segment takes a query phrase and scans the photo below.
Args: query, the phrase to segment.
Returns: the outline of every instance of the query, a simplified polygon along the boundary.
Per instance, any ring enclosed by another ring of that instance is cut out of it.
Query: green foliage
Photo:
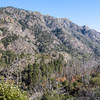
[[[57,94],[53,91],[49,92],[51,91],[47,91],[46,94],[45,92],[42,98],[42,100],[66,100],[66,97],[63,95]]]
[[[5,28],[0,28],[0,32],[1,31],[3,36],[5,36],[7,33],[7,28],[3,27]]]
[[[94,86],[100,86],[100,74],[95,74],[94,78],[92,75],[90,82],[91,85]]]
[[[22,71],[23,75],[23,80],[26,84],[26,85],[34,87],[35,86],[41,83],[42,82],[47,81],[51,79],[51,75],[54,73],[57,73],[62,74],[63,66],[64,68],[63,56],[60,55],[59,58],[58,58],[54,60],[52,60],[47,63],[45,61],[47,57],[46,56],[42,56],[40,60],[40,61],[39,63],[37,59],[36,61],[33,65],[31,64],[28,65],[28,68],[27,66],[23,72]]]
[[[66,89],[69,85],[69,81],[67,80],[63,82],[62,85],[66,87]]]
[[[40,72],[39,68],[37,64],[33,64],[32,66],[30,63],[23,73],[24,74],[25,74],[23,77],[23,81],[25,81],[27,86],[28,85],[29,85],[33,87],[36,85],[37,85],[38,81],[39,83],[40,76]]]
[[[1,40],[1,41],[3,44],[5,48],[12,42],[18,39],[18,36],[15,34],[11,34],[13,35],[9,35],[5,37],[2,39]]]
[[[22,26],[22,29],[24,32],[25,28],[27,28],[27,25],[25,21],[23,20],[19,20],[19,22]],[[26,18],[28,16],[27,14]]]
[[[18,87],[11,83],[7,82],[4,82],[0,83],[0,100],[29,100],[26,93],[25,92],[20,90]]]
[[[12,63],[15,59],[17,55],[13,52],[9,50],[7,51],[2,51],[2,55],[0,61],[1,66],[3,64],[4,64],[8,65]]]

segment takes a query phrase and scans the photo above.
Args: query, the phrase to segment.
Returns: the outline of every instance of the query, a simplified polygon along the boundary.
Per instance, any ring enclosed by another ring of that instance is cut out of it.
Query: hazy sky
[[[0,0],[0,7],[12,6],[14,7],[21,8],[34,11],[38,11],[42,13],[43,14],[47,14],[57,17],[65,17],[69,19],[75,23],[82,26],[82,25],[86,25],[90,27],[99,31],[100,31],[100,0]]]

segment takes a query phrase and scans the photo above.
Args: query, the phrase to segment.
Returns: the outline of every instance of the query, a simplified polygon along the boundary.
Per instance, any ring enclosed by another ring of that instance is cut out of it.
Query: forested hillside
[[[74,100],[72,99],[79,100],[100,100],[100,33],[86,26],[79,26],[75,24],[69,20],[65,18],[55,18],[51,16],[47,15],[40,14],[42,13],[29,11],[12,7],[7,7],[3,8],[0,8],[0,100],[68,100]]]

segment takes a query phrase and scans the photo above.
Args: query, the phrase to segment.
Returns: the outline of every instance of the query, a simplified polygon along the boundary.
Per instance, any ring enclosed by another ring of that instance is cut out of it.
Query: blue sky
[[[12,6],[14,7],[26,9],[26,10],[37,11],[41,12],[43,14],[48,14],[55,17],[62,17],[66,18],[65,17],[69,19],[75,23],[82,26],[82,25],[86,25],[89,26],[89,27],[97,30],[100,31],[100,0],[0,0],[0,7]]]

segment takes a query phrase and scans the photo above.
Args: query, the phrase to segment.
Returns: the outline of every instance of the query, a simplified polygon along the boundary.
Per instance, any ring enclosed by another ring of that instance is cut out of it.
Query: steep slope
[[[66,58],[70,58],[71,56],[76,57],[81,61],[83,61],[83,60],[87,62],[91,60],[91,62],[95,59],[96,61],[94,62],[98,62],[100,57],[100,33],[94,30],[90,29],[86,26],[79,26],[77,25],[65,18],[55,18],[47,15],[43,15],[38,12],[33,12],[15,8],[11,7],[8,7],[4,8],[0,8],[0,38],[1,40],[0,45],[1,51],[6,51],[10,50],[16,54],[20,55],[24,53],[23,52],[26,54],[34,55],[36,53],[50,53],[54,51],[57,52],[63,53],[69,56]],[[32,56],[32,61],[34,61],[34,56]],[[2,56],[2,52],[1,52],[1,56]]]
[[[3,8],[0,8],[0,76],[3,76],[7,81],[7,79],[14,80],[16,84],[18,84],[21,88],[26,90],[32,95],[35,90],[38,90],[41,97],[44,93],[45,89],[49,89],[53,88],[58,94],[58,91],[54,88],[56,88],[55,83],[62,81],[64,82],[67,78],[71,81],[75,75],[80,75],[81,78],[82,76],[85,72],[87,76],[91,71],[93,67],[100,63],[100,33],[86,26],[79,26],[69,20],[65,18],[55,18],[51,16],[47,15],[44,15],[40,14],[42,13],[29,11],[12,7],[7,7]],[[64,86],[60,82],[61,87]],[[31,98],[35,97],[39,97],[35,95]]]
[[[10,50],[18,54],[24,53],[29,54],[33,54],[33,55],[37,52],[51,53],[53,51],[59,52],[63,52],[70,55],[71,56],[76,57],[82,60],[84,57],[84,60],[88,61],[89,59],[98,58],[97,60],[99,61],[100,53],[100,33],[94,30],[90,29],[86,26],[81,26],[81,27],[75,24],[67,19],[63,18],[55,18],[47,15],[43,15],[38,12],[33,12],[15,8],[11,7],[7,7],[5,8],[0,8],[0,35],[1,41],[0,46],[2,50]]]

